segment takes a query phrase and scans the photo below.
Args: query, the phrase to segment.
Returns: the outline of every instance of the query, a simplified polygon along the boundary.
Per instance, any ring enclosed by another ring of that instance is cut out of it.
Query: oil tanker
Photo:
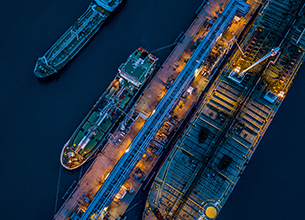
[[[86,162],[99,147],[102,142],[109,134],[112,128],[117,124],[119,117],[131,117],[129,111],[133,100],[152,73],[156,65],[157,58],[142,48],[138,48],[128,57],[127,61],[118,68],[118,73],[107,89],[102,95],[75,131],[63,148],[60,158],[61,163],[66,169],[71,170],[76,169]]]
[[[192,118],[160,169],[151,187],[143,215],[143,220],[163,220],[167,219],[208,220],[216,219],[220,211],[225,204],[250,160],[258,145],[284,99],[304,59],[305,51],[304,20],[304,0],[289,1],[270,0],[260,11],[258,16],[248,33],[242,40],[240,46],[241,51],[235,50],[224,68],[209,90]]]
[[[44,78],[58,72],[58,70],[62,69],[82,48],[100,28],[106,19],[110,14],[123,0],[94,0],[90,5],[84,13],[55,43],[44,55],[37,60],[34,70],[35,75],[40,78]]]

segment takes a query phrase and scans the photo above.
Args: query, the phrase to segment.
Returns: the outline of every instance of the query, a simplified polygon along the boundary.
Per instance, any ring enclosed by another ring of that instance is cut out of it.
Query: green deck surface
[[[89,121],[93,123],[95,123],[97,120],[98,112],[92,112],[92,113],[88,120]]]
[[[82,155],[84,156],[88,156],[88,155],[89,152],[95,147],[97,143],[95,139],[91,139],[84,149],[84,154],[87,154],[87,155]]]
[[[74,144],[78,145],[80,141],[81,141],[84,136],[84,134],[88,129],[88,128],[92,126],[89,122],[86,122],[84,126],[82,127],[84,130],[85,131],[83,132],[84,131],[80,131],[80,129],[74,141]]]
[[[144,68],[141,66],[136,67],[138,68],[134,68],[133,63],[134,65],[134,60],[129,60],[131,61],[128,61],[126,65],[124,67],[124,71],[132,76],[136,79],[140,81],[142,83],[143,80],[144,82],[144,78],[143,73],[145,72],[146,68]]]
[[[107,118],[108,119],[106,119],[101,123],[100,128],[102,131],[106,133],[106,132],[112,124],[111,120]]]
[[[96,139],[101,140],[103,136],[105,133],[105,132],[98,130],[97,131],[97,132],[95,136]]]
[[[119,106],[119,107],[123,109],[124,108],[126,103],[128,103],[128,102],[130,99],[131,98],[127,95],[129,94],[127,94],[120,103]]]

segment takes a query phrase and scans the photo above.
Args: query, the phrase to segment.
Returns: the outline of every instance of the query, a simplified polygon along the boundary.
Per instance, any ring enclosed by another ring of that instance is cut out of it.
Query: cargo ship
[[[156,65],[157,58],[142,48],[137,48],[129,57],[126,62],[122,64],[118,69],[118,73],[107,89],[102,95],[75,131],[63,148],[60,158],[61,163],[66,169],[71,170],[78,168],[90,158],[99,147],[102,142],[106,138],[113,127],[117,124],[119,118],[130,117],[127,112],[130,110],[133,100],[152,73]]]
[[[270,0],[261,10],[250,30],[242,40],[240,46],[241,51],[235,50],[204,98],[189,123],[159,170],[150,190],[143,215],[143,220],[163,220],[167,219],[208,220],[216,219],[220,211],[228,199],[263,136],[283,101],[304,59],[305,40],[304,31],[305,22],[304,11],[304,1],[290,1]]]
[[[62,68],[73,58],[100,28],[106,19],[110,14],[123,0],[94,0],[90,5],[81,17],[61,36],[49,50],[45,53],[43,57],[38,58],[34,70],[35,75],[40,78],[44,78],[58,72]]]

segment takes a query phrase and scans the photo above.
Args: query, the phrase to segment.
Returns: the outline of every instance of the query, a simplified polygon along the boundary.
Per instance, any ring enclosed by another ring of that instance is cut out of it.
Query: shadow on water
[[[63,68],[56,73],[51,75],[44,78],[39,78],[37,77],[38,80],[41,85],[47,85],[54,82],[58,81],[62,76],[62,74],[65,74],[76,58],[75,56],[71,61],[66,64]]]
[[[105,26],[107,26],[109,24],[115,25],[112,23],[117,20],[118,20],[118,15],[124,12],[125,12],[126,8],[127,0],[123,0],[125,1],[122,1],[122,3],[120,3],[118,7],[113,11],[105,21]]]

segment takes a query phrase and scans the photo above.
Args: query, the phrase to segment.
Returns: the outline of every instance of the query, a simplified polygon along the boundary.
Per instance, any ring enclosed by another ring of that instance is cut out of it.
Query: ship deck
[[[88,8],[74,24],[59,38],[45,54],[42,58],[39,58],[36,64],[34,71],[36,75],[42,78],[52,74],[56,72],[69,62],[100,28],[106,18],[109,16],[110,12],[97,5],[94,1]]]
[[[102,24],[102,22],[110,13],[100,8],[99,10],[96,9],[94,10],[91,8],[95,5],[90,5],[84,14],[71,26],[63,35],[50,49],[45,55],[46,59],[47,59],[49,64],[56,68],[62,64],[67,58],[72,57],[79,51],[79,47],[82,47],[84,43],[86,43]],[[102,17],[99,13],[103,13]]]
[[[61,157],[61,161],[64,166],[69,169],[74,169],[82,165],[97,149],[104,141],[111,129],[116,125],[119,118],[123,113],[122,111],[128,110],[130,106],[130,101],[136,96],[139,91],[138,87],[131,89],[130,88],[133,84],[127,81],[121,81],[120,74],[122,73],[119,73],[93,107],[78,127],[68,142],[64,147]],[[142,80],[141,84],[145,82],[145,81],[154,70],[156,60],[151,60],[149,56],[143,63],[132,69],[136,71],[140,69],[141,75],[136,75]],[[137,49],[129,56],[126,62],[121,65],[125,70],[125,66],[131,66],[137,62],[142,53],[139,53],[139,49]],[[129,75],[136,77],[134,72],[130,70]],[[145,52],[145,54],[149,54]],[[101,118],[103,118],[101,122]]]
[[[136,86],[138,87],[143,84],[155,68],[155,63],[158,59],[151,54],[150,54],[145,50],[139,47],[136,51],[131,54],[126,62],[120,65],[118,69],[120,73],[120,76],[127,80],[129,83],[129,85],[125,85],[129,88],[129,86],[133,87]],[[127,82],[124,83],[127,84]]]
[[[217,215],[228,198],[275,114],[283,100],[284,96],[280,96],[273,102],[268,101],[265,97],[267,91],[271,89],[268,85],[277,86],[282,92],[286,94],[303,60],[304,50],[287,40],[282,42],[281,53],[277,57],[275,62],[265,62],[257,66],[247,73],[246,77],[241,83],[231,80],[228,76],[237,63],[247,65],[256,61],[274,47],[280,44],[282,39],[279,34],[269,29],[260,29],[262,24],[256,23],[248,34],[243,40],[241,46],[247,55],[241,62],[241,53],[236,51],[225,68],[210,89],[207,96],[160,170],[151,189],[145,213],[145,219],[165,219],[170,218],[177,219],[214,219]],[[281,84],[275,84],[277,80],[285,75],[285,80],[280,80]],[[287,32],[287,28],[282,28],[283,33]],[[286,6],[286,15],[290,8]]]

